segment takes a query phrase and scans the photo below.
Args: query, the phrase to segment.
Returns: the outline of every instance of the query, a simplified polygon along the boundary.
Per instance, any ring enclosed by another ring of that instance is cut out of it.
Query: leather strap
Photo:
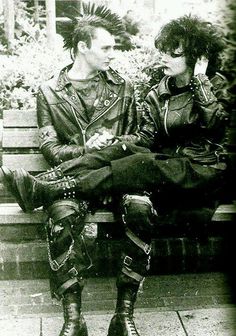
[[[139,282],[143,281],[144,277],[141,275],[137,273],[126,267],[124,267],[121,269],[122,273],[123,273],[129,277],[133,278],[134,279],[138,282],[141,283]]]
[[[68,280],[59,287],[57,291],[56,295],[60,297],[66,290],[75,284],[79,282],[78,281],[77,278],[71,278]]]
[[[144,242],[138,237],[128,228],[127,227],[125,231],[127,236],[135,245],[136,245],[141,249],[148,255],[150,254],[151,250],[151,244],[149,245]]]

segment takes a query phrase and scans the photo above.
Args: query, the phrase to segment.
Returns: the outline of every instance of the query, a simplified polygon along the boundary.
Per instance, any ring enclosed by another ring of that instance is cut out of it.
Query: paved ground
[[[148,277],[144,283],[143,290],[139,295],[136,305],[135,316],[136,324],[142,336],[236,336],[236,308],[232,301],[232,295],[225,275],[220,273],[206,273],[200,274],[165,275]],[[9,281],[0,281],[0,336],[58,336],[63,321],[61,305],[56,301],[50,299],[48,280],[13,280]],[[116,290],[115,289],[115,278],[94,278],[88,280],[83,295],[83,309],[88,326],[90,336],[106,336],[108,327],[115,305]]]

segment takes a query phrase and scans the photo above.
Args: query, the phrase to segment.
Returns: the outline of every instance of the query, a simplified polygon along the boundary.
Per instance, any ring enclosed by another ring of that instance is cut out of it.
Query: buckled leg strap
[[[136,194],[134,195],[129,194],[125,194],[123,197],[123,204],[124,206],[128,206],[129,205],[131,201],[136,201],[134,202],[142,204],[144,203],[150,206],[151,210],[153,207],[153,205],[149,197],[150,197],[150,194],[140,195]]]
[[[54,202],[51,206],[47,208],[47,212],[50,218],[54,218],[53,219],[54,222],[58,222],[67,217],[74,214],[76,215],[80,215],[81,213],[81,207],[83,208],[84,204],[81,203],[84,203],[76,200],[65,199],[67,200],[58,200]],[[85,212],[85,209],[82,211]]]
[[[69,279],[65,282],[57,289],[57,293],[54,293],[59,297],[69,288],[75,284],[79,282],[78,281],[77,278],[72,278],[70,279]]]
[[[129,277],[133,278],[134,279],[138,282],[140,283],[140,282],[144,280],[144,277],[141,275],[135,272],[129,268],[127,267],[123,267],[121,270],[121,272],[128,276]]]
[[[144,242],[138,237],[128,228],[127,227],[125,231],[127,236],[135,245],[136,245],[141,249],[148,255],[150,254],[151,250],[151,244],[149,245]]]
[[[135,263],[133,264],[133,258],[129,257],[131,256],[126,255],[123,260],[123,263],[124,267],[132,268],[135,267],[135,265],[136,264],[136,268],[137,266],[137,261],[136,259],[136,263]],[[149,255],[146,260],[145,267],[146,270],[148,271],[150,268],[150,262],[151,256]],[[131,266],[132,264],[134,265],[132,266]]]

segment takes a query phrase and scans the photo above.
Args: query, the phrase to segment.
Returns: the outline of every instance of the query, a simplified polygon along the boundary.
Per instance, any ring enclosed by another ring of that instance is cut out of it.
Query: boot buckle
[[[76,277],[78,274],[78,272],[76,268],[74,267],[72,267],[68,272],[69,276],[72,278]]]
[[[129,267],[132,263],[133,259],[130,257],[126,255],[124,259],[123,264]]]
[[[54,271],[58,271],[60,267],[59,263],[54,259],[55,260],[50,260],[50,265],[52,270]]]

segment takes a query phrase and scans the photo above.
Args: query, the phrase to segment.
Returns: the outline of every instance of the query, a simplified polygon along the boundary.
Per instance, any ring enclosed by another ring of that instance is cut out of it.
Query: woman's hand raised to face
[[[208,62],[209,62],[207,58],[205,56],[201,56],[203,57],[198,58],[195,65],[194,71],[194,75],[201,74],[206,74],[206,71],[208,66]]]

